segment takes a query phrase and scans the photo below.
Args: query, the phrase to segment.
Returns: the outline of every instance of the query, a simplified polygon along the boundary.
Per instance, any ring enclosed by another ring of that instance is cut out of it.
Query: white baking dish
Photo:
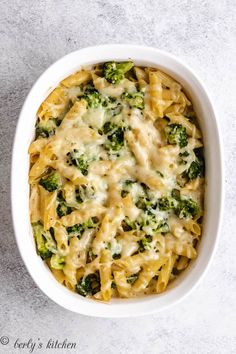
[[[155,313],[177,302],[190,292],[197,284],[207,268],[214,252],[221,219],[223,191],[222,162],[220,135],[217,121],[213,106],[203,85],[190,68],[171,55],[162,51],[153,48],[129,45],[105,45],[82,49],[65,56],[54,64],[41,75],[29,93],[26,99],[19,118],[15,137],[12,160],[12,212],[16,239],[21,255],[28,270],[35,282],[43,292],[58,304],[72,311],[90,316],[109,317],[127,317]],[[55,279],[36,252],[29,217],[29,188],[28,181],[29,159],[27,151],[30,143],[33,139],[36,113],[39,106],[49,93],[61,80],[77,70],[82,66],[112,60],[125,60],[131,59],[138,65],[157,67],[168,73],[181,83],[193,102],[203,134],[205,148],[206,168],[206,184],[205,211],[203,235],[198,247],[198,258],[170,285],[165,293],[158,295],[152,295],[141,298],[129,299],[114,299],[108,304],[84,298],[62,286]]]

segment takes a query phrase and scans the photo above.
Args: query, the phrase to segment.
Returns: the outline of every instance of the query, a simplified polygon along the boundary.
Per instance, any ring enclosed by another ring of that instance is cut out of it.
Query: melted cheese
[[[65,79],[49,96],[42,104],[38,112],[38,118],[42,123],[57,117],[61,122],[60,127],[55,127],[55,134],[47,138],[37,139],[30,147],[32,166],[30,180],[32,184],[30,203],[32,221],[37,221],[50,215],[51,219],[43,226],[49,238],[48,225],[61,229],[66,250],[65,265],[62,271],[66,286],[74,287],[79,279],[93,273],[99,272],[101,288],[95,295],[97,299],[106,300],[110,296],[113,271],[123,273],[122,283],[111,291],[118,294],[122,286],[126,289],[127,297],[132,296],[133,285],[128,282],[126,277],[135,274],[152,274],[153,279],[147,279],[135,287],[142,290],[139,295],[157,291],[157,282],[153,274],[165,278],[166,264],[153,272],[152,266],[163,259],[168,260],[183,256],[191,259],[196,257],[195,242],[202,232],[198,220],[203,214],[204,178],[198,178],[183,185],[179,182],[184,172],[189,169],[196,156],[193,149],[203,146],[200,130],[183,115],[190,103],[184,94],[180,85],[160,71],[148,68],[134,68],[137,78],[128,79],[130,73],[118,84],[110,84],[102,75],[101,67],[87,67],[85,75],[78,72]],[[174,188],[179,190],[181,199],[191,198],[199,204],[198,214],[192,219],[179,219],[174,208],[164,211],[160,210],[159,198],[170,196]],[[48,167],[56,170],[61,176],[61,196],[55,192],[44,191],[49,198],[44,202],[39,190],[45,190],[39,183],[41,176],[48,173]],[[184,148],[167,143],[165,128],[170,123],[181,124],[186,127],[188,144]],[[99,107],[91,108],[83,95],[91,77],[98,95],[102,95]],[[144,94],[144,110],[137,109],[129,99],[141,87]],[[60,218],[55,211],[60,202],[70,208],[69,213]],[[67,232],[70,227],[81,229],[81,235],[71,237]],[[159,223],[166,223],[170,231],[161,234],[157,227]],[[188,154],[181,163],[181,155],[184,151]],[[63,255],[54,247],[53,252],[59,255]],[[169,274],[166,285],[174,276]],[[121,255],[121,259],[116,259],[115,255]],[[79,154],[72,158],[72,152]],[[192,229],[195,223],[197,233]],[[56,229],[59,244],[59,231]]]

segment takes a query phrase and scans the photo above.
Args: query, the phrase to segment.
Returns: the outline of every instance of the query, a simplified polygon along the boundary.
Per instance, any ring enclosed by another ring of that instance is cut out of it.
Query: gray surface
[[[39,338],[45,343],[49,338],[66,339],[79,342],[77,352],[85,354],[101,353],[105,354],[126,353],[132,354],[151,353],[236,353],[236,255],[235,215],[236,201],[236,105],[235,101],[236,83],[236,32],[235,27],[236,5],[234,0],[192,1],[183,0],[149,1],[118,1],[34,0],[0,0],[0,119],[1,149],[0,162],[1,203],[0,244],[1,254],[0,285],[0,336],[8,335],[11,343],[4,347],[0,345],[0,353],[29,353],[28,349],[12,349],[13,342],[19,337],[21,341],[35,340]],[[207,275],[195,291],[179,305],[157,315],[137,319],[115,320],[89,318],[71,313],[53,303],[34,284],[21,261],[14,238],[10,212],[10,171],[11,147],[18,115],[26,94],[38,76],[54,61],[69,52],[85,46],[111,42],[116,43],[130,43],[150,45],[167,50],[185,60],[199,74],[212,94],[220,121],[225,150],[226,184],[226,205],[222,230],[218,249]],[[66,353],[66,350],[38,350],[37,352]]]

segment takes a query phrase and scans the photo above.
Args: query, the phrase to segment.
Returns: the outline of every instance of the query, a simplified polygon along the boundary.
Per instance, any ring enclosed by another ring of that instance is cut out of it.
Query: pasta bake
[[[180,83],[165,73],[155,68],[136,66],[132,61],[122,62],[107,62],[84,68],[61,81],[38,108],[35,132],[35,139],[29,147],[30,161],[29,181],[30,185],[30,216],[37,252],[60,283],[81,295],[108,302],[113,297],[126,298],[162,292],[197,256],[196,247],[202,233],[204,194],[204,159],[202,135],[192,103]]]

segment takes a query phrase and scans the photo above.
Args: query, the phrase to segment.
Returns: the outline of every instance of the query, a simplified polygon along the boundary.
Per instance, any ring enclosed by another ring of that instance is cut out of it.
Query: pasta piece
[[[138,278],[131,289],[135,292],[140,292],[145,290],[152,278],[156,275],[158,270],[167,262],[167,259],[163,257],[155,261],[151,261],[145,265],[140,273]]]
[[[57,247],[59,255],[64,256],[65,256],[69,253],[68,236],[68,235],[65,229],[61,224],[60,222],[56,221],[54,225],[54,236],[57,243]]]
[[[165,104],[165,101],[163,100],[162,93],[162,83],[160,78],[158,77],[157,72],[150,71],[149,73],[150,91],[151,107],[154,112],[156,112],[158,117],[162,118],[163,116],[163,108]]]
[[[79,268],[81,263],[79,258],[80,242],[78,238],[76,237],[72,237],[69,242],[69,252],[65,258],[65,264],[63,268],[63,271],[65,275],[65,283],[68,288],[72,290],[74,290],[75,286],[77,283],[77,276],[76,272],[78,268]]]
[[[67,96],[67,91],[64,87],[60,87],[60,86],[55,89],[52,92],[46,99],[42,104],[39,109],[37,114],[40,119],[46,121],[51,118],[58,118],[60,115],[65,109],[69,101],[68,94]]]
[[[101,253],[101,257],[100,261],[101,263],[99,271],[100,272],[101,292],[102,300],[107,301],[109,301],[111,297],[111,281],[112,283],[111,276],[111,258],[112,260],[111,254],[109,250],[103,250]]]
[[[141,253],[128,257],[124,257],[115,261],[114,263],[119,267],[121,268],[128,269],[131,274],[134,274],[139,272],[141,267],[142,266],[152,260],[157,260],[159,259],[159,255],[157,253],[153,252],[146,252],[148,251]]]
[[[184,269],[188,266],[189,262],[189,258],[188,258],[184,256],[180,256],[179,260],[178,260],[176,265],[176,269],[180,271]]]
[[[29,154],[40,154],[40,153],[44,147],[48,144],[49,140],[50,139],[41,138],[36,140],[31,143],[29,148],[28,151]]]
[[[115,271],[113,272],[114,276],[114,280],[119,294],[121,297],[127,298],[131,296],[131,286],[127,281],[125,273],[125,271],[123,270],[119,271]]]
[[[83,71],[78,71],[77,73],[73,74],[66,78],[62,81],[61,82],[62,85],[68,88],[74,86],[78,86],[89,81],[91,78],[91,73],[87,71],[81,70]]]
[[[99,254],[100,251],[106,247],[106,243],[109,242],[115,237],[117,230],[121,223],[124,217],[124,214],[122,208],[118,207],[114,207],[109,209],[102,220],[101,225],[99,229],[94,238],[92,246],[94,254]]]
[[[31,184],[30,202],[30,217],[31,223],[37,222],[37,221],[41,220],[42,216],[41,218],[40,201],[40,196],[39,189],[37,184],[33,184],[32,186]]]
[[[76,101],[69,111],[65,116],[59,128],[60,128],[60,131],[73,127],[76,123],[80,121],[81,118],[86,111],[86,104],[83,100],[81,101]]]
[[[52,273],[56,280],[61,284],[63,284],[65,281],[65,275],[63,271],[61,270],[55,269],[50,267]]]
[[[136,76],[138,80],[139,86],[141,89],[145,87],[147,87],[149,78],[148,77],[147,73],[142,68],[138,67],[134,67],[134,69]]]
[[[79,210],[74,211],[70,214],[62,217],[61,219],[61,223],[66,227],[71,226],[82,223],[85,220],[87,220],[92,217],[99,216],[104,213],[106,209],[103,206],[96,203],[92,201],[87,201],[89,202],[84,202],[81,206]]]
[[[159,174],[156,173],[151,170],[148,170],[144,168],[137,166],[131,170],[130,168],[129,170],[130,174],[135,178],[136,178],[141,182],[146,184],[149,188],[154,190],[156,189],[160,190],[164,188],[164,185]]]
[[[50,192],[46,191],[43,187],[39,186],[40,195],[41,213],[43,219],[44,229],[45,231],[50,229],[50,227],[53,227],[56,220],[56,203],[57,193],[56,191],[52,192]]]
[[[177,258],[177,256],[172,254],[167,260],[162,267],[158,277],[156,289],[156,292],[159,293],[163,292],[166,288],[167,284],[168,284],[171,273],[174,265]]]

